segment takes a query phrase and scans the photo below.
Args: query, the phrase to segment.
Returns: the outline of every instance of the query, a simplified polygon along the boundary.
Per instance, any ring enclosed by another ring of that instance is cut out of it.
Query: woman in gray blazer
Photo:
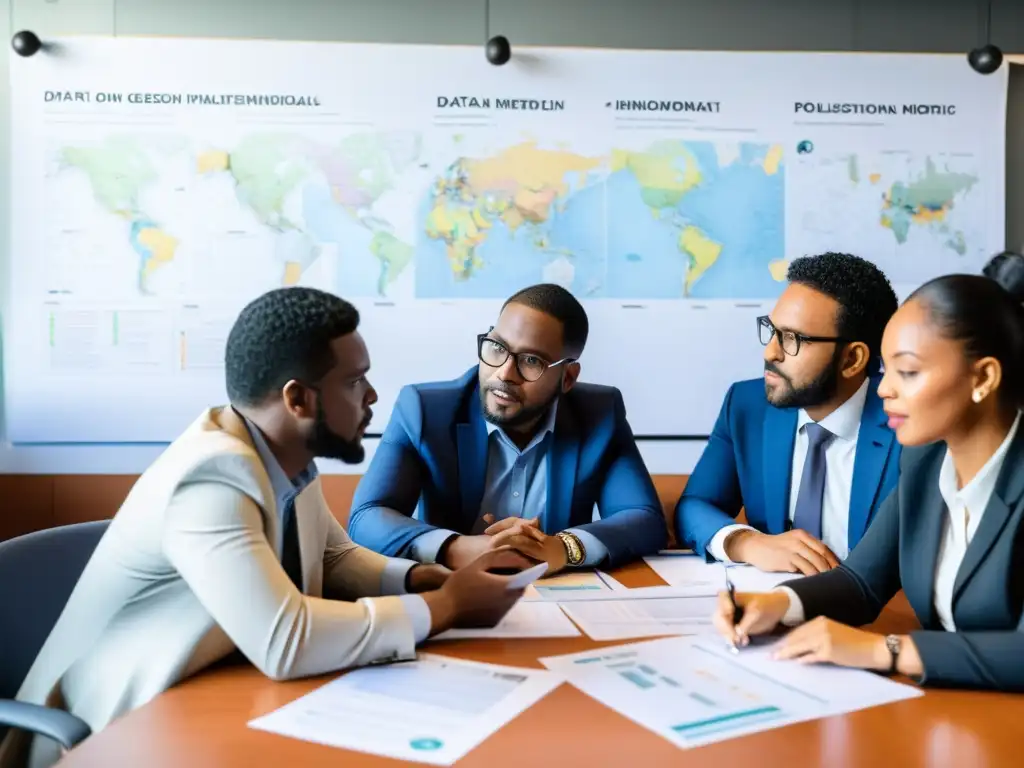
[[[863,538],[843,564],[831,571],[788,583],[769,593],[735,595],[743,614],[737,623],[729,596],[722,594],[715,620],[719,632],[740,646],[780,625],[797,627],[778,643],[776,657],[901,673],[929,685],[1024,692],[1024,430],[1020,424],[1024,398],[1024,300],[987,275],[948,275],[925,284],[911,295],[887,325],[882,347],[886,370],[878,389],[902,450],[900,479]],[[907,635],[886,636],[855,628],[873,621],[902,587],[923,628]]]

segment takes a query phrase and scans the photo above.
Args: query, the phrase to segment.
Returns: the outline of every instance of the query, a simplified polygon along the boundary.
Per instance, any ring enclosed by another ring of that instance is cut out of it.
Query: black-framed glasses
[[[848,342],[848,339],[841,337],[810,336],[790,330],[780,330],[775,327],[768,316],[764,315],[757,318],[758,330],[760,343],[765,346],[769,344],[774,336],[786,355],[794,356],[798,354],[802,343],[807,342]]]
[[[554,362],[549,362],[545,359],[533,353],[513,353],[503,344],[485,334],[478,334],[478,357],[481,362],[490,367],[499,368],[503,366],[510,357],[514,358],[517,371],[523,380],[530,382],[534,382],[540,379],[548,369],[576,361],[575,358],[567,357]]]

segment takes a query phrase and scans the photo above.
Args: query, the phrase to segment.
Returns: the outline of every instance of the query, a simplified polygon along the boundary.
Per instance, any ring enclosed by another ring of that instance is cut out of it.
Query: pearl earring
[[[972,399],[974,403],[980,403],[984,397],[983,393],[979,390],[974,390],[972,394]]]

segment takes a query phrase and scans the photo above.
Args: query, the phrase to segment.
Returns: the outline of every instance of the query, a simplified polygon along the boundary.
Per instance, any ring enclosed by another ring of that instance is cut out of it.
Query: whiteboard
[[[50,53],[12,60],[12,310],[6,320],[7,435],[18,443],[168,442],[204,408],[224,401],[222,345],[240,307],[264,291],[284,284],[317,286],[342,295],[359,307],[380,399],[371,431],[382,431],[402,384],[455,378],[476,363],[474,338],[492,324],[505,297],[533,282],[560,282],[582,299],[592,323],[581,379],[620,387],[635,435],[656,437],[702,436],[710,432],[727,386],[763,370],[754,318],[771,310],[792,257],[829,250],[851,251],[879,263],[901,295],[938,273],[978,271],[1004,238],[1006,72],[981,78],[955,56],[610,51],[544,48],[519,49],[507,67],[489,66],[478,47],[119,38],[63,38]]]

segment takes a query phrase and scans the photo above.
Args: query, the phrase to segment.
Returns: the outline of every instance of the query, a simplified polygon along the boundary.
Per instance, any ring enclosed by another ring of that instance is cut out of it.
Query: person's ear
[[[995,357],[983,357],[973,364],[972,399],[973,403],[980,403],[995,394],[1001,382],[1002,376],[1001,363]]]
[[[866,344],[858,341],[848,344],[842,355],[841,375],[848,379],[856,376],[863,372],[867,367],[870,361],[870,350]]]
[[[297,419],[310,419],[315,417],[315,401],[316,393],[296,380],[289,380],[282,389],[282,399],[288,413]]]
[[[563,394],[569,392],[575,384],[580,373],[581,367],[578,362],[573,362],[565,365],[561,385],[561,390]]]

